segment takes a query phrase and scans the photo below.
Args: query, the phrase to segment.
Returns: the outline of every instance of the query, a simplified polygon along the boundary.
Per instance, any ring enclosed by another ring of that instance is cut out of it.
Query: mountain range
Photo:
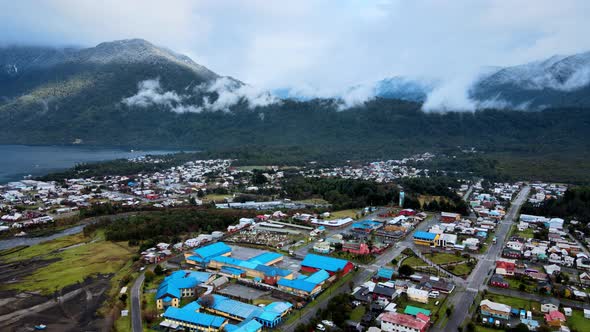
[[[402,77],[384,79],[375,85],[375,98],[343,108],[340,99],[282,99],[268,91],[259,90],[236,79],[219,75],[182,55],[140,39],[101,43],[93,48],[0,47],[0,144],[74,144],[143,147],[170,147],[215,150],[267,147],[297,148],[300,154],[302,150],[342,159],[352,157],[385,157],[401,152],[430,151],[469,146],[492,152],[538,154],[568,153],[573,156],[586,156],[589,150],[590,97],[588,80],[590,53],[553,57],[548,60],[512,67],[494,69],[479,79],[468,93],[480,101],[493,100],[504,109],[513,107],[518,110],[484,110],[473,112],[430,113],[421,111],[421,103],[440,82],[424,82]],[[524,106],[538,111],[520,111]]]

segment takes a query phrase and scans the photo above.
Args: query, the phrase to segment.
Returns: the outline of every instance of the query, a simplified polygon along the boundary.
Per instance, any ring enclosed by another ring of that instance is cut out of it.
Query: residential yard
[[[102,233],[98,232],[91,238],[86,238],[81,234],[65,237],[27,248],[3,257],[8,261],[16,261],[30,259],[56,259],[56,261],[38,269],[18,282],[2,285],[2,289],[14,289],[22,291],[39,291],[43,294],[49,294],[66,286],[81,282],[86,278],[98,274],[114,274],[129,266],[130,259],[135,252],[135,248],[131,248],[125,243],[117,243],[105,241]]]
[[[535,283],[531,281],[529,282],[519,280],[512,278],[505,278],[505,281],[507,281],[510,289],[519,290],[520,292],[520,285],[524,285],[525,288],[521,291],[523,291],[531,293],[535,293],[536,288]]]
[[[574,310],[572,311],[572,315],[571,317],[567,317],[567,325],[572,331],[585,332],[590,332],[590,320],[584,318],[583,311],[579,310]]]
[[[510,306],[516,308],[540,312],[540,303],[538,302],[532,301],[525,299],[511,297],[495,294],[489,292],[481,298],[486,299],[496,302],[502,303]]]
[[[497,332],[502,330],[494,329],[478,325],[476,325],[475,331],[478,332]]]
[[[398,305],[397,312],[403,312],[407,306],[412,306],[421,308],[426,309],[431,311],[431,318],[433,319],[433,323],[436,324],[439,319],[444,319],[447,314],[443,311],[446,310],[446,297],[441,296],[437,299],[429,299],[429,302],[426,304],[413,301],[409,300],[405,297],[401,297],[395,301]],[[439,300],[439,305],[437,306],[434,304]]]
[[[358,306],[352,310],[350,317],[351,320],[356,322],[360,322],[362,318],[366,311],[366,307],[364,305],[360,305]]]

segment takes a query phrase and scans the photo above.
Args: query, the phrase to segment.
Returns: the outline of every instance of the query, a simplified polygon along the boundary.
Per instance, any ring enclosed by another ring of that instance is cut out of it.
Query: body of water
[[[149,154],[153,155],[170,154],[178,151],[162,150],[155,150],[135,151],[119,149],[105,148],[90,148],[70,146],[38,146],[16,145],[0,145],[0,184],[3,183],[20,180],[26,175],[41,176],[53,172],[66,169],[74,166],[79,163],[86,162],[93,162],[125,158],[131,158],[143,156]]]

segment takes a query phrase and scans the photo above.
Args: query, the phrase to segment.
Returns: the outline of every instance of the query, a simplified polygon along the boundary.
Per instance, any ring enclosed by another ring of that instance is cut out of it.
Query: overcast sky
[[[590,0],[518,0],[488,1],[471,0],[427,1],[371,1],[355,0],[311,1],[266,1],[124,0],[81,1],[77,0],[0,0],[0,43],[93,46],[103,41],[131,38],[142,38],[190,56],[197,62],[220,74],[233,76],[243,81],[265,88],[292,86],[301,87],[309,86],[320,89],[335,89],[397,75],[422,76],[464,81],[482,66],[517,64],[558,54],[568,54],[590,50]]]

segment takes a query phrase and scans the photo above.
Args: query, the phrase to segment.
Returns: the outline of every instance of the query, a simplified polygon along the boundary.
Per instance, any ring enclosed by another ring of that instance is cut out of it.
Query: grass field
[[[409,256],[409,257],[403,260],[402,265],[408,265],[412,267],[427,266],[428,266],[428,264],[420,258],[416,256]]]
[[[434,253],[432,254],[428,253],[423,255],[431,261],[436,264],[444,264],[462,262],[467,261],[467,258],[453,254],[447,253]]]
[[[482,298],[497,302],[502,303],[510,306],[516,308],[534,311],[540,311],[540,303],[538,302],[532,301],[525,299],[511,297],[495,294],[489,292]]]
[[[358,212],[358,211],[353,209],[349,209],[347,210],[343,210],[331,212],[331,214],[329,218],[326,219],[330,220],[344,218],[349,217],[355,219]]]
[[[458,264],[460,265],[455,265],[452,270],[449,270],[454,274],[460,276],[468,276],[471,272],[473,269],[473,267],[471,267],[466,264]]]
[[[133,248],[128,247],[126,243],[115,243],[104,240],[103,234],[97,233],[93,238],[86,238],[81,234],[66,237],[33,246],[4,257],[11,261],[25,260],[30,258],[51,259],[58,258],[59,260],[37,270],[17,283],[4,285],[3,289],[14,289],[24,291],[40,291],[47,294],[84,280],[87,277],[98,274],[117,273],[128,264],[135,251]]]
[[[583,311],[579,310],[574,310],[572,311],[572,315],[571,317],[567,317],[567,325],[572,331],[585,332],[590,332],[590,320],[585,318],[584,319]]]
[[[305,204],[329,204],[329,202],[321,198],[312,198],[310,199],[301,200],[295,201]]]
[[[203,197],[203,201],[214,202],[224,202],[225,198],[228,198],[233,196],[229,194],[208,194]]]
[[[24,249],[10,253],[1,257],[0,260],[7,262],[12,262],[24,260],[42,256],[46,256],[59,249],[89,241],[90,239],[84,237],[82,233],[63,237],[53,240],[40,243],[36,245],[27,247]]]

